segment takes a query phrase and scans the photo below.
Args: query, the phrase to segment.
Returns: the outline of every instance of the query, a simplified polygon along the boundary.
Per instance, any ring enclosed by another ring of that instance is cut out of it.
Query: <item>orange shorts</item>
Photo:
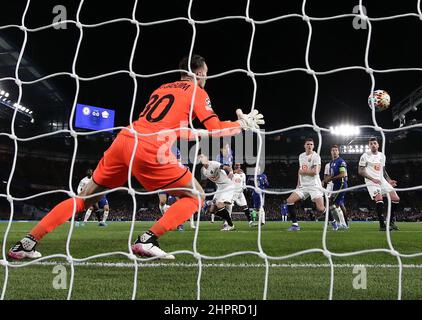
[[[188,168],[179,163],[174,155],[170,150],[170,145],[157,142],[156,136],[139,137],[131,174],[141,183],[146,190],[151,191],[159,189],[165,189],[183,187],[192,180],[192,175]],[[93,179],[96,184],[112,189],[124,185],[128,179],[129,165],[135,143],[135,138],[127,133],[123,134],[120,132],[112,144],[106,151],[97,166],[93,174]]]

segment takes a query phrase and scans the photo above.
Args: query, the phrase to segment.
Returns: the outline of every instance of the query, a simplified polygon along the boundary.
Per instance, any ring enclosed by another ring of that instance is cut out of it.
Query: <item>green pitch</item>
[[[397,299],[399,278],[398,259],[389,253],[362,253],[351,257],[334,257],[334,299]],[[263,299],[266,262],[260,257],[250,253],[222,259],[204,259],[200,284],[200,299]],[[267,299],[328,299],[330,279],[329,259],[321,253],[311,253],[283,260],[269,260],[269,270]],[[198,262],[190,253],[177,254],[175,261],[150,261],[141,263],[138,270],[136,299],[197,299]],[[126,256],[116,255],[85,261],[84,265],[75,266],[72,299],[131,299],[135,275],[133,264]],[[70,265],[63,259],[49,259],[42,264],[18,268],[9,268],[9,277],[5,299],[67,299],[71,270]],[[83,227],[74,228],[70,249],[73,258],[81,259],[90,256],[110,252],[128,252],[128,240],[130,223],[111,223],[103,229],[92,222]],[[287,232],[288,223],[269,222],[262,229],[262,250],[271,257],[283,256],[304,250],[316,248],[322,249],[322,238],[323,224],[314,222],[301,223],[302,231],[295,233]],[[202,222],[196,247],[200,253],[212,257],[225,255],[238,251],[258,251],[258,228],[249,228],[245,222],[236,222],[237,230],[232,232],[219,232],[221,223]],[[334,232],[329,229],[327,233],[327,247],[332,252],[343,253],[367,249],[388,248],[385,232],[379,232],[377,223],[357,223],[351,223],[351,230]],[[422,253],[422,223],[399,223],[400,231],[391,233],[394,248],[402,254]],[[402,299],[422,299],[422,256],[412,258],[403,258]],[[194,231],[185,223],[185,232],[171,231],[160,240],[161,247],[168,252],[180,250],[193,250]],[[65,253],[67,234],[71,224],[67,223],[43,239],[37,249],[45,256],[53,254]],[[14,223],[7,239],[7,249],[24,235],[35,223]],[[55,289],[53,284],[57,276],[66,276],[67,283],[59,282],[68,289]],[[152,222],[138,222],[136,226],[134,235],[148,229]],[[4,283],[5,267],[0,266],[0,292]],[[2,242],[7,224],[0,222],[0,238]],[[56,264],[64,264],[60,273],[53,273]],[[365,264],[366,275],[362,268],[356,269],[355,264]]]

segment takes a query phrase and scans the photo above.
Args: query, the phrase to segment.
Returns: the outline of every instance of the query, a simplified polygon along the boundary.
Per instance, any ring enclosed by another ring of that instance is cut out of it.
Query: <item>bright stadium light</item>
[[[7,98],[9,97],[9,93],[7,91],[4,96]]]
[[[4,90],[0,90],[0,95],[4,95],[5,93],[5,91]]]
[[[359,135],[360,131],[360,129],[358,126],[343,124],[344,125],[332,126],[331,125],[330,130],[331,134],[339,136],[343,136],[347,137],[348,136],[352,136]]]

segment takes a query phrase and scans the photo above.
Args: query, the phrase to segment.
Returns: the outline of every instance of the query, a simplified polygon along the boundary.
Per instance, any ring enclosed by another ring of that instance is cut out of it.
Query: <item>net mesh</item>
[[[73,120],[81,81],[91,81],[119,74],[127,74],[133,79],[134,89],[130,115],[132,120],[138,86],[136,78],[149,78],[162,75],[180,72],[180,69],[151,74],[139,74],[134,71],[133,64],[140,32],[140,27],[167,23],[175,21],[187,21],[191,26],[193,31],[190,49],[189,62],[192,55],[196,38],[196,26],[226,20],[243,20],[251,25],[252,30],[247,58],[247,69],[235,69],[207,77],[210,78],[220,77],[232,73],[245,73],[253,81],[253,95],[251,105],[252,111],[255,107],[257,84],[254,76],[267,76],[298,71],[311,75],[315,84],[315,89],[312,110],[312,124],[307,123],[272,131],[253,130],[258,138],[257,165],[260,161],[263,139],[268,135],[286,132],[301,128],[309,128],[315,131],[319,137],[317,150],[319,154],[322,146],[322,132],[329,132],[328,128],[320,127],[316,121],[316,115],[319,85],[317,77],[349,70],[362,70],[368,73],[371,79],[371,87],[368,94],[375,90],[375,73],[387,73],[403,71],[422,71],[422,68],[401,68],[378,70],[371,68],[369,62],[372,28],[371,22],[404,18],[418,18],[422,21],[421,0],[417,1],[416,13],[411,13],[375,18],[368,17],[360,0],[358,13],[321,17],[312,17],[306,14],[306,0],[302,1],[302,14],[288,14],[265,20],[255,20],[249,16],[250,0],[247,2],[245,16],[227,16],[206,20],[196,20],[192,18],[191,11],[194,0],[189,1],[187,16],[149,22],[142,22],[136,19],[138,0],[134,1],[132,18],[120,18],[93,24],[85,24],[80,21],[80,16],[85,0],[80,1],[75,20],[65,20],[33,29],[26,27],[25,20],[31,0],[28,0],[19,25],[8,25],[0,26],[0,30],[14,28],[22,31],[24,38],[15,69],[15,77],[1,77],[0,81],[13,80],[19,88],[18,104],[20,104],[23,90],[22,86],[32,84],[63,75],[73,78],[76,84],[76,91],[69,123],[69,129],[60,130],[27,138],[21,138],[16,135],[14,126],[18,109],[16,107],[11,122],[11,133],[0,132],[0,136],[5,136],[11,139],[14,145],[14,154],[13,163],[6,189],[6,194],[1,194],[10,204],[10,216],[4,236],[0,264],[6,270],[0,298],[4,300],[8,286],[10,268],[23,268],[52,258],[65,258],[69,264],[71,272],[67,298],[71,300],[76,264],[82,264],[94,259],[120,255],[128,258],[134,269],[132,299],[136,299],[139,262],[144,263],[153,259],[139,259],[131,251],[136,211],[136,195],[155,194],[159,192],[139,192],[133,188],[130,177],[135,152],[132,153],[128,175],[128,187],[121,187],[100,193],[105,194],[118,190],[127,192],[133,199],[133,212],[128,241],[128,252],[110,252],[86,257],[82,259],[73,258],[70,248],[75,215],[73,215],[66,243],[66,253],[46,256],[36,260],[19,264],[10,263],[7,259],[7,240],[12,224],[14,213],[14,201],[23,201],[54,193],[64,193],[73,198],[77,197],[72,187],[73,172],[78,146],[78,136],[92,135],[105,130],[88,132],[76,132],[73,127]],[[74,141],[74,148],[69,178],[69,189],[48,191],[21,198],[13,197],[10,191],[13,176],[16,166],[19,142],[31,141],[64,133],[70,134]],[[354,66],[339,68],[321,72],[313,70],[309,62],[310,45],[312,40],[312,22],[349,18],[358,18],[367,23],[367,37],[365,53],[364,66]],[[262,73],[254,72],[251,68],[251,57],[253,49],[256,25],[271,23],[283,19],[302,19],[308,25],[308,35],[305,58],[306,68],[292,68]],[[98,27],[120,22],[127,22],[136,25],[136,33],[131,52],[128,70],[120,70],[91,77],[80,77],[76,71],[76,65],[85,29]],[[62,24],[74,24],[79,31],[79,38],[72,65],[72,72],[59,72],[31,81],[20,81],[18,72],[26,46],[29,33],[33,33],[49,28],[60,26]],[[263,250],[261,227],[259,223],[257,241],[258,251],[240,251],[221,256],[207,256],[200,253],[197,244],[200,227],[196,228],[192,249],[170,252],[175,255],[182,254],[192,255],[197,261],[198,268],[197,287],[197,299],[201,299],[201,279],[204,260],[220,260],[241,255],[256,255],[265,262],[265,275],[262,299],[267,299],[270,261],[280,261],[311,253],[323,254],[327,259],[330,270],[330,281],[328,299],[333,299],[334,271],[333,257],[345,257],[370,253],[387,253],[397,258],[398,266],[398,286],[397,299],[401,299],[403,266],[402,258],[422,257],[422,253],[404,254],[395,250],[389,232],[386,232],[388,248],[372,249],[343,253],[337,253],[329,250],[327,246],[328,206],[327,207],[322,238],[322,249],[318,248],[310,249],[283,256],[270,256]],[[405,128],[385,129],[378,125],[374,108],[372,108],[372,125],[363,125],[359,128],[369,128],[379,132],[385,142],[385,134],[418,127],[422,127],[422,124],[414,124]],[[194,171],[197,160],[200,132],[194,128],[192,121],[192,105],[189,120],[191,128],[181,128],[181,130],[191,130],[196,136],[196,153],[194,163]],[[255,169],[254,186],[247,186],[260,194],[286,194],[294,191],[278,192],[259,189],[257,183],[257,171]],[[128,130],[136,136],[142,135],[131,127],[114,127],[115,130]],[[391,200],[388,195],[387,225],[390,225]],[[401,192],[421,189],[420,185],[409,188],[395,188]],[[357,185],[344,190],[349,191],[363,187],[365,185]],[[326,204],[329,198],[325,189],[321,189],[325,195]],[[382,152],[385,153],[385,143],[382,143]],[[195,90],[197,82],[196,76],[190,72],[195,78]],[[134,152],[138,143],[135,138]],[[76,201],[74,200],[74,212],[76,209]],[[195,190],[198,199],[200,194]],[[161,133],[172,132],[168,130]]]

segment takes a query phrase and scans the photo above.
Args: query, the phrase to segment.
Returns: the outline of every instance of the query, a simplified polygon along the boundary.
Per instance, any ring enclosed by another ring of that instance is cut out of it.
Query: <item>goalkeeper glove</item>
[[[252,128],[259,129],[259,125],[264,124],[265,124],[264,116],[257,110],[255,109],[250,112],[250,113],[245,115],[241,109],[236,109],[236,113],[240,122],[242,129],[247,130],[248,130]]]

